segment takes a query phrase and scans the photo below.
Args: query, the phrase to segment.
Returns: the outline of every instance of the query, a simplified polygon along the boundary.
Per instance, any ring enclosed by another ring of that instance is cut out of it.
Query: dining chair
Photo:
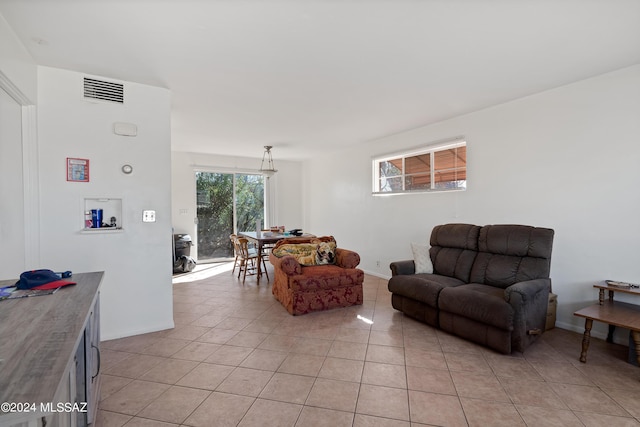
[[[259,253],[253,248],[249,248],[248,239],[239,236],[236,240],[238,245],[239,255],[239,269],[238,278],[243,274],[243,284],[245,283],[246,275],[256,275],[258,271],[258,265]],[[268,281],[269,278],[264,257],[260,257],[263,267],[260,272],[265,274]]]
[[[235,258],[234,261],[234,265],[232,270],[232,274],[236,273],[235,272],[236,267],[239,267],[239,259],[240,253],[237,241],[238,237],[236,234],[230,234],[229,238],[231,242],[234,253]]]

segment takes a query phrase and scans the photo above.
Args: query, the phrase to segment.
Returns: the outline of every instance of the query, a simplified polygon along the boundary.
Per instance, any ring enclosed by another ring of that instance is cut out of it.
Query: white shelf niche
[[[93,198],[85,198],[82,213],[82,233],[110,233],[123,232],[122,198],[107,198],[95,197]],[[104,227],[96,228],[88,227],[86,221],[86,212],[90,212],[94,209],[103,209],[103,214],[102,223],[109,225],[112,217],[115,218],[116,227]]]

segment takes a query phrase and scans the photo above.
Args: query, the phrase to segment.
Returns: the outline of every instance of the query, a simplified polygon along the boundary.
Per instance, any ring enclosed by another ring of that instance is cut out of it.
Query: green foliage
[[[234,174],[196,172],[197,207],[198,229],[198,257],[202,259],[210,258],[231,257],[234,253],[228,236],[234,232],[233,204],[234,198]],[[255,230],[256,219],[263,220],[264,208],[264,181],[262,175],[235,174],[235,195],[237,231],[248,231]]]

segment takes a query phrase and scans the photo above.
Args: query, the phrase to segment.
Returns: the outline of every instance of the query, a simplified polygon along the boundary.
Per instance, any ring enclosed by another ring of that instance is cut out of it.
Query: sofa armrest
[[[275,270],[280,270],[284,273],[289,276],[293,276],[302,274],[302,266],[298,262],[293,256],[288,255],[281,257],[277,257],[271,253],[269,256],[269,262],[273,265]]]
[[[336,256],[336,265],[343,268],[347,268],[351,269],[355,268],[359,265],[360,261],[360,257],[358,253],[353,251],[341,248],[336,248],[335,254]]]
[[[521,305],[525,305],[533,303],[539,297],[541,292],[544,294],[545,305],[547,303],[548,295],[550,291],[550,279],[535,279],[516,283],[510,286],[505,289],[505,300],[513,306],[514,304]]]
[[[551,280],[547,278],[545,279],[537,279],[516,283],[505,289],[504,294],[505,300],[510,304],[513,309],[514,315],[512,337],[512,350],[520,351],[524,351],[532,341],[535,336],[544,332],[545,328],[548,303],[548,297],[551,287]]]
[[[401,261],[395,261],[390,264],[390,268],[393,276],[402,275],[411,275],[415,274],[415,265],[414,260],[405,260]]]

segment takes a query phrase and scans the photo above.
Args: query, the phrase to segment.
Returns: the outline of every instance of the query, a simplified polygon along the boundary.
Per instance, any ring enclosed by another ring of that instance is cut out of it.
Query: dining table
[[[239,232],[238,236],[246,238],[247,240],[255,245],[257,252],[257,280],[259,284],[261,276],[262,260],[264,253],[264,248],[273,245],[284,238],[299,237],[289,233],[274,232],[268,231],[246,231],[244,232]],[[303,234],[302,237],[314,237],[310,234]]]

